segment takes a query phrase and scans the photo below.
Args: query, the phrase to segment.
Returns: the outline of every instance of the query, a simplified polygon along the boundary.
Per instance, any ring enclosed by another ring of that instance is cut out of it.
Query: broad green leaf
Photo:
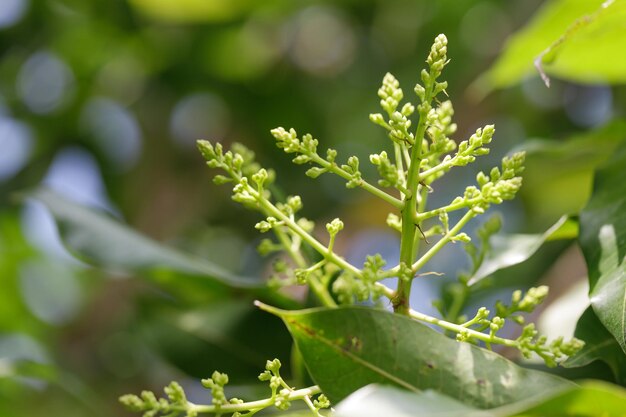
[[[581,386],[568,389],[558,393],[549,395],[534,404],[534,399],[500,409],[492,410],[497,412],[496,416],[531,416],[535,417],[556,416],[597,417],[624,417],[626,410],[626,390],[621,387],[598,381],[585,381]],[[507,414],[510,410],[515,410],[513,414]]]
[[[80,259],[113,272],[138,273],[152,278],[161,284],[176,288],[192,283],[207,292],[237,289],[245,289],[262,298],[270,299],[285,306],[289,305],[294,306],[294,302],[268,289],[263,282],[256,278],[238,276],[208,261],[167,246],[146,237],[102,212],[79,205],[48,189],[39,188],[27,196],[44,203],[56,221],[65,246]]]
[[[372,384],[362,388],[351,394],[337,405],[334,417],[378,417],[383,416],[406,417],[413,417],[417,416],[424,417],[434,416],[441,417],[455,417],[461,415],[465,416],[472,412],[472,416],[479,412],[476,408],[468,406],[438,392],[429,390],[418,393],[408,391],[395,387]],[[491,415],[484,412],[485,417]]]
[[[522,368],[495,353],[470,344],[457,342],[410,318],[371,308],[357,307],[345,307],[334,309],[317,309],[294,311],[283,311],[258,303],[264,309],[281,317],[291,333],[313,379],[333,402],[340,401],[356,390],[371,383],[390,384],[415,392],[431,389],[449,396],[464,403],[482,408],[492,408],[537,395],[549,389],[571,386],[571,382],[549,374]]]
[[[468,417],[561,416],[594,417],[600,416],[613,417],[623,417],[626,398],[626,390],[620,387],[597,381],[587,381],[578,386],[549,390],[542,394],[500,407],[487,410],[482,410],[460,403],[445,395],[431,391],[415,393],[388,386],[372,385],[362,388],[349,396],[336,406],[336,417],[373,417],[391,415],[395,417],[456,417],[461,416]]]
[[[523,234],[495,235],[490,238],[491,251],[487,255],[479,268],[469,279],[468,284],[473,285],[497,271],[523,262],[532,256],[547,240],[562,239],[572,239],[576,237],[577,233],[576,222],[567,216],[562,216],[555,224],[542,234]]]
[[[492,68],[477,83],[484,89],[507,87],[517,83],[530,74],[538,74],[533,62],[550,47],[552,52],[543,58],[545,72],[570,80],[584,82],[620,83],[626,81],[626,56],[620,52],[626,49],[626,29],[623,24],[625,8],[623,0],[615,0],[609,7],[602,9],[605,0],[553,0],[544,3],[528,24],[509,39],[504,47],[503,52]]]
[[[257,309],[248,300],[225,300],[213,302],[203,308],[190,311],[158,311],[141,326],[143,338],[161,354],[166,360],[193,377],[206,378],[215,370],[229,374],[233,381],[246,382],[258,382],[257,377],[267,360],[275,357],[288,358],[291,352],[292,341],[280,320]],[[285,375],[289,375],[289,364],[286,360],[281,371],[285,371]]]
[[[624,23],[626,16],[626,0],[609,0],[604,2],[594,13],[584,16],[572,23],[559,39],[555,40],[537,59],[537,65],[545,82],[549,86],[549,79],[545,73],[569,80],[586,83],[616,84],[626,82],[626,56],[618,51],[626,51],[626,27]]]
[[[585,347],[574,356],[565,361],[562,365],[566,367],[578,367],[587,365],[595,361],[603,361],[609,366],[615,377],[617,382],[626,386],[626,357],[613,335],[604,327],[595,314],[592,308],[588,308],[578,321],[575,333],[575,337],[585,341]]]
[[[626,186],[624,179],[624,168],[626,164],[626,146],[622,145],[608,162],[597,171],[594,183],[593,195],[580,215],[580,243],[587,263],[590,286],[590,301],[596,316],[616,339],[624,352],[626,352]]]

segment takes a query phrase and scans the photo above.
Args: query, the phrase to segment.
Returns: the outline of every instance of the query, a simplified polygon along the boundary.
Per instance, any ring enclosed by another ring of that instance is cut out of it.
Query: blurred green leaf
[[[616,84],[626,82],[626,56],[618,51],[626,51],[626,27],[624,23],[626,16],[626,2],[622,0],[610,0],[604,2],[593,14],[582,17],[571,24],[563,35],[552,43],[537,59],[540,71],[565,79],[586,83]],[[549,79],[542,73],[544,80],[549,86]]]
[[[572,239],[576,238],[578,232],[575,221],[567,216],[562,216],[555,224],[542,234],[523,234],[495,235],[490,238],[491,251],[489,251],[483,262],[476,272],[470,277],[468,284],[473,285],[497,271],[523,262],[529,258],[548,240],[563,239]]]
[[[178,290],[190,284],[198,284],[198,288],[206,292],[220,292],[237,289],[246,290],[258,297],[269,299],[282,305],[294,307],[295,302],[268,289],[260,279],[238,276],[204,259],[174,249],[146,237],[100,211],[79,205],[48,189],[40,188],[27,195],[39,201],[49,209],[58,225],[63,240],[68,249],[80,259],[113,272],[136,273],[148,276],[161,284]]]
[[[541,224],[551,223],[565,213],[577,213],[583,208],[591,193],[594,170],[611,156],[615,149],[624,140],[625,120],[616,120],[598,129],[571,136],[561,141],[549,140],[532,140],[525,143],[519,148],[527,153],[525,170],[523,176],[524,185],[521,190],[521,194],[527,204],[529,213],[534,222]]]
[[[478,85],[484,89],[507,87],[517,83],[527,76],[538,71],[534,67],[534,60],[550,47],[551,52],[543,57],[545,72],[574,81],[611,83],[624,82],[626,78],[626,59],[622,53],[626,46],[626,30],[623,25],[624,16],[626,9],[622,0],[614,1],[609,7],[603,8],[604,0],[553,0],[545,3],[526,26],[511,37],[505,46],[503,52],[492,68],[478,81]]]
[[[261,286],[261,283],[251,278],[247,279],[233,274],[206,260],[186,254],[145,237],[101,211],[77,204],[46,188],[39,188],[28,196],[43,203],[50,211],[57,222],[65,244],[78,258],[113,271],[123,272],[154,269],[169,269],[191,275],[202,276],[213,284],[247,288]]]
[[[626,398],[626,389],[597,381],[586,381],[579,387],[569,387],[565,389],[548,390],[546,393],[497,408],[486,410],[480,410],[455,401],[449,397],[433,391],[413,393],[393,387],[371,385],[357,391],[337,405],[336,417],[370,417],[386,415],[397,417],[406,417],[419,415],[421,417],[456,417],[460,415],[474,417],[544,416],[613,417],[623,417]]]
[[[40,331],[42,327],[41,322],[34,318],[23,299],[18,277],[21,265],[37,257],[36,251],[28,245],[22,233],[19,223],[19,219],[15,213],[0,213],[0,289],[0,329],[5,332],[10,331],[19,331],[33,333]]]
[[[135,8],[149,16],[156,19],[170,22],[181,23],[214,22],[218,22],[231,19],[239,16],[255,4],[249,0],[179,0],[175,1],[165,0],[130,0],[130,2]]]
[[[585,347],[574,356],[561,364],[566,367],[578,367],[587,365],[595,361],[603,361],[609,366],[619,384],[626,385],[626,356],[613,336],[603,325],[599,320],[590,306],[584,313],[578,321],[575,333],[575,337],[585,341]]]
[[[266,310],[281,317],[291,333],[305,361],[313,379],[333,402],[340,401],[356,390],[371,383],[391,384],[416,392],[432,389],[447,395],[464,403],[482,408],[491,408],[517,401],[554,389],[563,388],[573,385],[570,381],[545,373],[521,368],[496,353],[465,343],[459,343],[410,318],[375,309],[359,307],[345,307],[334,309],[315,309],[295,311],[284,311],[261,305]]]
[[[233,381],[244,382],[258,382],[257,378],[267,360],[275,357],[286,358],[290,356],[292,342],[288,333],[278,318],[268,315],[254,307],[251,301],[243,300],[225,300],[221,302],[215,302],[203,308],[190,311],[167,311],[159,313],[142,325],[142,330],[146,340],[167,360],[189,375],[199,378],[207,378],[215,370],[229,374]],[[289,374],[289,364],[287,360],[284,366],[285,375]]]
[[[36,340],[28,335],[21,333],[5,333],[0,335],[0,378],[11,378],[27,385],[37,384],[33,380],[49,381],[54,379],[55,371],[55,367],[46,349]]]
[[[607,417],[623,417],[626,403],[626,390],[621,387],[598,381],[587,381],[582,383],[580,387],[571,388],[559,393],[550,395],[534,404],[532,399],[525,401],[520,404],[515,404],[510,407],[503,407],[502,410],[505,414],[498,415],[506,415],[530,416],[541,417],[548,416]],[[516,409],[513,414],[506,414],[509,409]]]
[[[626,146],[621,146],[610,160],[596,172],[592,197],[580,215],[580,243],[587,263],[590,286],[590,298],[593,309],[598,318],[616,339],[624,352],[626,352],[626,193],[626,181],[624,181],[624,168],[626,164]]]

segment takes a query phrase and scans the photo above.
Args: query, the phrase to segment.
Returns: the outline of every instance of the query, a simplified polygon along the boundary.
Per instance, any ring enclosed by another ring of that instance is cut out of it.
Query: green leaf
[[[134,273],[149,277],[161,284],[179,290],[186,284],[193,284],[197,286],[196,293],[215,292],[236,289],[246,289],[256,295],[284,305],[294,306],[294,302],[268,289],[263,282],[255,278],[238,276],[208,261],[167,246],[146,237],[100,211],[77,204],[46,188],[39,188],[27,196],[43,203],[49,210],[57,223],[63,242],[70,251],[80,259],[109,271],[115,272]]]
[[[482,408],[490,408],[513,402],[539,394],[549,389],[571,386],[571,382],[552,375],[519,367],[496,353],[465,343],[459,343],[410,318],[371,308],[355,307],[285,311],[257,303],[262,308],[281,317],[291,333],[313,379],[333,402],[338,402],[359,388],[372,383],[389,384],[398,386],[414,392],[431,389],[450,396],[464,403]]]
[[[576,387],[565,390],[556,394],[551,394],[532,405],[533,399],[508,407],[503,407],[499,410],[492,410],[503,414],[495,414],[499,416],[515,415],[543,417],[547,416],[606,417],[623,417],[626,403],[626,390],[621,387],[598,381],[587,381]],[[514,414],[508,414],[508,410],[515,410]]]
[[[130,0],[131,5],[139,11],[150,17],[167,22],[182,23],[215,22],[228,21],[241,15],[252,8],[250,0],[234,0],[226,2],[218,0],[178,0],[174,2],[159,0]]]
[[[179,311],[170,309],[159,311],[141,325],[143,338],[152,346],[168,361],[189,375],[198,378],[206,378],[215,370],[229,374],[232,381],[247,382],[258,382],[257,377],[267,359],[275,357],[286,358],[290,356],[292,343],[291,338],[279,319],[256,309],[249,300],[225,300],[212,302],[205,307],[189,311]],[[280,371],[289,376],[289,364],[287,360]]]
[[[434,416],[441,417],[456,417],[462,415],[467,415],[470,411],[472,417],[484,416],[491,416],[487,412],[479,414],[476,408],[468,406],[438,392],[429,390],[418,393],[411,392],[394,387],[372,384],[358,390],[339,403],[335,409],[334,417],[378,417],[383,416],[406,417],[413,417],[417,416],[424,417]]]
[[[468,285],[473,285],[499,270],[524,262],[534,254],[547,240],[562,239],[574,239],[577,235],[576,222],[567,216],[562,216],[555,224],[542,234],[521,234],[495,235],[490,238],[490,244],[491,248],[478,270],[469,278]]]
[[[595,314],[592,308],[588,308],[578,321],[575,333],[575,337],[585,341],[585,347],[574,356],[565,361],[562,365],[571,368],[584,366],[598,360],[606,363],[610,368],[619,384],[626,385],[626,356],[613,336],[602,324]]]
[[[624,181],[624,168],[626,164],[626,145],[622,145],[608,162],[596,172],[592,197],[580,215],[580,243],[587,263],[590,286],[590,301],[596,316],[615,338],[625,353],[626,351],[626,191],[626,181]]]
[[[561,78],[583,83],[617,84],[626,81],[626,57],[620,52],[626,50],[626,27],[623,22],[626,18],[626,2],[622,0],[610,0],[605,2],[593,13],[582,17],[572,23],[561,37],[553,42],[537,59],[538,68],[548,86],[549,82],[545,72]]]
[[[616,120],[600,128],[585,133],[572,135],[563,141],[537,139],[524,143],[520,148],[526,152],[525,170],[523,177],[524,184],[521,190],[521,195],[529,212],[529,216],[535,224],[549,224],[564,213],[578,213],[585,205],[591,194],[594,171],[611,156],[623,140],[626,127],[624,120]]]
[[[626,55],[620,52],[626,49],[626,29],[623,24],[626,13],[625,1],[606,2],[602,0],[553,0],[545,3],[528,24],[509,39],[502,54],[491,69],[478,81],[478,85],[484,89],[508,87],[519,82],[530,74],[538,74],[533,62],[545,51],[542,60],[545,72],[565,79],[580,82],[620,83],[626,81]],[[606,4],[613,3],[606,7],[602,5]]]
[[[458,402],[445,395],[431,391],[413,393],[393,387],[374,385],[367,386],[355,392],[336,406],[336,417],[370,417],[390,415],[397,417],[455,417],[459,416],[486,417],[532,416],[543,417],[547,416],[608,417],[623,417],[626,392],[623,388],[598,381],[586,381],[579,387],[575,386],[550,390],[543,394],[500,407],[487,410],[480,410]]]

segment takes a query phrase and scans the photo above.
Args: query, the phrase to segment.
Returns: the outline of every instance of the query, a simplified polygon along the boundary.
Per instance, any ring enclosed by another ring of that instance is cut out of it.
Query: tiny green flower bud
[[[326,172],[326,170],[322,168],[316,167],[311,167],[313,168],[309,168],[305,173],[307,176],[314,179]]]
[[[376,124],[385,126],[384,125],[386,124],[382,114],[378,113],[374,114],[370,114],[369,117],[370,121],[371,121]]]
[[[222,185],[233,181],[232,179],[218,174],[213,178],[213,182],[217,185]]]
[[[335,218],[332,222],[326,224],[326,226],[328,233],[332,236],[336,235],[338,232],[344,228],[344,224],[343,223],[339,218]]]
[[[420,101],[424,101],[425,97],[425,89],[422,85],[418,84],[416,84],[414,90],[416,94],[420,99]]]
[[[119,398],[120,403],[133,412],[139,412],[144,411],[144,401],[136,395],[131,394],[127,394],[120,397]]]

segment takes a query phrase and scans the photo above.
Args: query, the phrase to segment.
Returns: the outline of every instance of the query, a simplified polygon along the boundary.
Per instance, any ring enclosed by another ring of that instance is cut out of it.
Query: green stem
[[[423,142],[426,130],[426,121],[432,99],[433,91],[433,82],[431,81],[425,87],[425,97],[423,103],[418,107],[419,111],[419,120],[415,136],[415,142],[412,148],[406,188],[407,192],[404,198],[404,203],[402,209],[402,223],[400,253],[400,262],[408,266],[412,264],[420,242],[415,240],[418,224],[414,222],[417,205],[417,199],[419,183],[419,175]],[[413,276],[409,277],[399,277],[397,294],[392,302],[395,313],[408,314],[410,307],[410,295]],[[430,78],[432,80],[432,70]]]
[[[307,262],[299,251],[294,250],[286,233],[278,228],[274,228],[274,232],[277,237],[287,252],[299,268],[306,268]],[[308,281],[310,287],[322,304],[328,307],[336,307],[337,305],[325,286],[315,277],[310,277]]]
[[[460,231],[472,218],[476,216],[476,212],[469,210],[457,223],[452,229],[451,229],[416,262],[412,266],[412,270],[416,273],[438,252],[457,235]]]
[[[419,177],[420,181],[426,180],[428,177],[440,171],[451,167],[454,166],[455,161],[456,157],[456,154],[455,157],[454,157],[435,166],[429,169],[422,172],[421,172]]]
[[[200,405],[189,402],[185,405],[173,405],[170,407],[171,411],[194,411],[197,413],[211,413],[230,414],[236,412],[257,411],[274,405],[274,398],[268,398],[266,399],[242,403],[240,404],[226,404],[218,406],[212,405]],[[321,393],[321,389],[317,386],[314,386],[306,388],[292,391],[288,394],[287,398],[289,401],[302,400],[307,397]]]
[[[404,186],[406,183],[405,171],[404,168],[402,151],[404,147],[394,141],[394,149],[396,166],[399,178],[400,178],[400,183]],[[401,195],[401,198],[404,198],[404,195]]]
[[[306,261],[301,253],[293,248],[293,242],[289,240],[289,238],[285,232],[279,228],[274,228],[273,231],[277,237],[283,247],[294,261],[299,268],[304,268],[308,265]]]
[[[511,347],[517,347],[519,343],[515,340],[507,339],[482,333],[473,329],[469,329],[461,325],[456,324],[421,313],[414,310],[410,310],[408,315],[412,318],[422,322],[436,325],[446,330],[452,331],[456,333],[465,333],[475,339],[477,339],[487,343],[494,343]]]
[[[475,203],[479,201],[481,197],[477,197],[477,198],[469,200],[465,200],[457,203],[452,204],[428,211],[415,214],[415,221],[421,222],[429,218],[435,217],[444,212],[450,212],[465,208],[470,207]]]
[[[400,210],[403,206],[403,202],[384,191],[369,183],[363,179],[360,179],[359,184],[360,187],[387,202],[396,208]],[[309,157],[316,163],[328,171],[333,173],[349,181],[353,179],[353,175],[344,170],[335,163],[331,163],[316,154],[310,154]]]

